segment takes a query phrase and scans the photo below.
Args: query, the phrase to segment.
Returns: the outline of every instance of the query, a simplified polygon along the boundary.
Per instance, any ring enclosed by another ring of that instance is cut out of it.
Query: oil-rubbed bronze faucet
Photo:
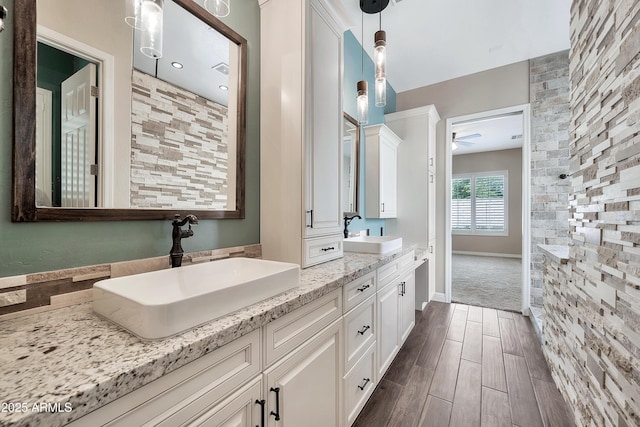
[[[355,214],[354,215],[350,217],[347,213],[345,213],[344,220],[344,229],[343,234],[344,232],[344,238],[348,238],[349,236],[348,226],[351,222],[352,220],[356,218],[361,219],[361,215]]]
[[[181,239],[190,237],[194,235],[191,225],[199,224],[196,216],[192,214],[186,215],[184,219],[180,219],[180,214],[176,214],[172,224],[173,228],[172,235],[173,244],[170,252],[171,264],[172,268],[181,266],[184,251],[181,245]],[[181,227],[188,223],[189,227],[188,230],[182,230]]]

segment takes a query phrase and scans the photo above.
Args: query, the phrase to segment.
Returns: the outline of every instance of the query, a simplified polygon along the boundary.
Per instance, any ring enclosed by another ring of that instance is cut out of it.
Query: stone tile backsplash
[[[33,313],[49,310],[90,300],[92,286],[97,281],[113,277],[118,277],[170,268],[169,255],[159,257],[91,266],[66,269],[47,272],[0,278],[0,320]],[[183,259],[183,266],[193,263],[206,262],[229,257],[245,257],[258,258],[262,256],[260,244],[186,253]]]
[[[132,121],[131,162],[131,206],[145,208],[180,208],[229,209],[227,202],[235,197],[235,186],[228,185],[235,180],[235,165],[229,165],[228,109],[224,106],[135,70],[132,77]]]

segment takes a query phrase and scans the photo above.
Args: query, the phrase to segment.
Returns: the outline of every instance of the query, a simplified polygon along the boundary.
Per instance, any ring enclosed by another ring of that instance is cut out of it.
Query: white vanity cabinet
[[[415,299],[414,252],[412,251],[397,260],[379,268],[378,273],[377,311],[378,334],[377,341],[378,359],[377,368],[378,378],[382,377],[387,370],[411,331],[415,324],[415,312],[414,307]]]
[[[304,267],[342,257],[342,218],[341,199],[342,125],[343,121],[342,92],[343,34],[348,27],[329,0],[259,0],[261,12],[261,239],[263,257],[269,259],[297,263]]]
[[[364,128],[366,145],[365,152],[365,180],[366,184],[365,213],[367,218],[394,218],[398,216],[397,203],[397,180],[398,168],[397,153],[398,145],[403,141],[390,129],[384,125],[375,125]]]

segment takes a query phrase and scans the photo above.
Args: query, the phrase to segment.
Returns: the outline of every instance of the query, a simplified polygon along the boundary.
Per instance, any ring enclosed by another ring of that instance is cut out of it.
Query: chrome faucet
[[[170,253],[171,264],[172,268],[181,266],[184,251],[181,245],[181,239],[190,237],[194,235],[191,225],[199,224],[196,216],[192,214],[187,214],[184,219],[180,219],[180,214],[176,214],[172,223],[173,228],[172,235],[173,244]],[[188,223],[188,230],[182,230],[181,227]]]
[[[348,238],[349,233],[348,228],[348,226],[354,218],[363,219],[357,214],[356,214],[350,217],[348,214],[345,214],[344,219],[344,229],[343,234],[344,232],[344,238]]]

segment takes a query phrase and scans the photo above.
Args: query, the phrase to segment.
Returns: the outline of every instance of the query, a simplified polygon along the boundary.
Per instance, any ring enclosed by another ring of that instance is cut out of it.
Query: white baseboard
[[[445,294],[443,293],[437,292],[433,294],[432,301],[442,302],[446,302]]]
[[[460,251],[452,251],[452,254],[467,255],[479,256],[492,257],[514,258],[521,259],[523,255],[517,254],[494,253],[486,252],[482,252]]]

